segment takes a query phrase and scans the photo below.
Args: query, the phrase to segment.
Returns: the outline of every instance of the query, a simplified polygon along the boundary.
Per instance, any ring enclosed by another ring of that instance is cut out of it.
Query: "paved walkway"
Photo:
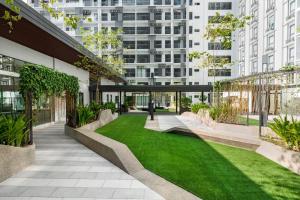
[[[55,200],[93,200],[116,199],[121,200],[138,199],[159,200],[163,198],[131,176],[127,174],[106,160],[69,137],[63,134],[63,124],[57,124],[50,127],[36,131],[34,137],[37,149],[36,152],[36,159],[35,163],[16,175],[8,179],[0,184],[0,200]]]

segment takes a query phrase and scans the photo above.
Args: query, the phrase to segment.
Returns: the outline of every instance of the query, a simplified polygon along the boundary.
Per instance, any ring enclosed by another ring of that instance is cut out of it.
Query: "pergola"
[[[153,101],[152,100],[152,93],[155,92],[175,92],[176,94],[175,99],[176,97],[176,113],[181,113],[181,101],[182,93],[189,92],[201,92],[202,94],[202,102],[204,102],[204,92],[212,92],[214,86],[210,85],[158,85],[106,85],[102,85],[98,88],[101,94],[101,97],[103,92],[118,92],[120,97],[119,100],[118,105],[120,114],[121,114],[122,94],[124,95],[124,100],[127,92],[145,92],[149,93],[149,102]],[[90,94],[96,93],[96,85],[91,85],[90,88]]]

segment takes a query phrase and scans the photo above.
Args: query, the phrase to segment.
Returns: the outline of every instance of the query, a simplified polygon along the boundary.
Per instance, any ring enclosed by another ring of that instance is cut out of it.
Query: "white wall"
[[[64,73],[78,77],[80,86],[80,92],[84,92],[84,100],[85,104],[89,104],[89,72],[86,71],[78,68],[72,65],[44,54],[24,46],[14,42],[6,39],[2,37],[0,37],[0,54],[1,54],[32,63],[37,64],[43,65],[47,67],[56,69],[57,71],[64,72]]]

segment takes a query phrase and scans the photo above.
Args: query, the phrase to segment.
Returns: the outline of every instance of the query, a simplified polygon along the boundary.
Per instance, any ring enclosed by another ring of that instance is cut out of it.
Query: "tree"
[[[210,18],[203,37],[210,42],[215,44],[217,43],[221,49],[231,49],[232,45],[232,34],[236,31],[244,28],[252,17],[250,16],[244,16],[240,18],[234,16],[233,14],[229,13],[222,17],[217,11],[216,15]],[[225,56],[214,56],[214,49],[212,55],[210,52],[204,51],[203,52],[195,51],[190,53],[189,56],[190,59],[198,59],[200,62],[198,67],[211,68],[213,71],[213,76],[215,80],[216,70],[218,68],[222,68],[226,66],[230,66],[233,65],[233,61],[229,58]]]
[[[222,17],[217,11],[216,15],[210,18],[203,37],[210,42],[215,43],[219,43],[221,48],[226,49],[231,49],[232,43],[232,33],[240,29],[244,28],[252,17],[250,16],[244,16],[241,18],[235,17],[233,14],[229,13]],[[227,65],[232,65],[231,59],[224,57],[218,57],[206,51],[201,52],[195,51],[189,54],[189,59],[199,59],[202,61],[199,66],[209,68],[213,67],[214,70],[217,67],[223,67]]]
[[[119,51],[122,47],[122,42],[119,36],[122,31],[121,29],[113,30],[111,30],[103,29],[99,31],[94,33],[90,31],[81,29],[82,37],[82,41],[85,47],[96,54],[99,58],[101,58],[104,63],[110,67],[115,71],[121,74],[123,73],[123,58],[120,57],[119,52]],[[99,87],[101,83],[101,76],[105,74],[101,73],[100,69],[98,68],[97,72],[96,85],[97,83],[96,92],[96,102],[100,104],[99,97]]]

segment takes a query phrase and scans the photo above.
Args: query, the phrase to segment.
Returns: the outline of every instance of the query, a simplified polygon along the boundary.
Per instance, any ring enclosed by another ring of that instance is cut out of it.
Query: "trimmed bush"
[[[193,104],[191,107],[191,111],[196,114],[197,114],[199,110],[204,109],[209,109],[209,106],[207,104],[203,103],[195,103],[197,104]]]

